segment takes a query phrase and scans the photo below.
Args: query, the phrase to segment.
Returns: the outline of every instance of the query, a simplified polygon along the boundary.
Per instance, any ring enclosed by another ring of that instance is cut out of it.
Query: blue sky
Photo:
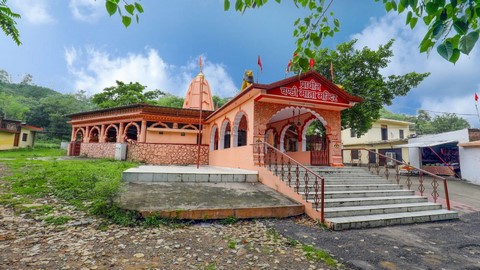
[[[233,96],[241,84],[243,74],[246,69],[253,69],[257,76],[257,56],[261,55],[263,70],[258,79],[262,83],[269,83],[285,78],[284,70],[295,47],[292,35],[294,19],[307,13],[285,0],[279,5],[272,0],[264,8],[247,11],[243,16],[236,11],[223,11],[223,0],[193,0],[163,1],[141,0],[146,12],[141,15],[139,24],[134,23],[127,29],[122,25],[118,16],[109,17],[104,7],[104,0],[9,0],[10,7],[23,16],[18,25],[23,45],[18,47],[8,38],[1,36],[0,67],[10,73],[13,81],[18,82],[26,72],[32,74],[34,83],[65,93],[71,93],[81,89],[92,94],[114,84],[116,80],[139,82],[153,89],[159,89],[181,96],[185,94],[189,82],[198,72],[198,56],[204,55],[204,72],[212,87],[213,93],[224,97]],[[333,2],[332,9],[341,22],[341,30],[335,37],[326,41],[323,45],[331,47],[354,38],[358,39],[357,48],[365,46],[375,48],[395,37],[394,56],[389,67],[382,72],[386,75],[401,74],[413,71],[433,73],[418,88],[414,89],[405,97],[397,98],[389,109],[395,112],[413,114],[420,108],[436,112],[475,113],[473,95],[475,91],[480,92],[480,45],[454,65],[443,60],[434,52],[430,55],[418,54],[418,45],[425,30],[421,27],[413,31],[404,26],[404,17],[386,13],[381,4],[373,1],[342,0]],[[475,116],[461,115],[478,127],[480,123]]]

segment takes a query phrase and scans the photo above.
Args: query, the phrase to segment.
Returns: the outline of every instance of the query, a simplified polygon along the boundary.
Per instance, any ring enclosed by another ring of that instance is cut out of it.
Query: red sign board
[[[338,96],[335,90],[330,90],[319,82],[312,78],[313,79],[301,80],[297,81],[293,83],[270,90],[268,93],[271,94],[288,97],[299,98],[307,100],[312,100],[329,102],[336,103],[348,103],[346,100]]]

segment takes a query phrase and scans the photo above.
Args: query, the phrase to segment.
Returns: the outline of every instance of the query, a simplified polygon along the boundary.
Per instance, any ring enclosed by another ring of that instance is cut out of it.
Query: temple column
[[[101,130],[99,136],[99,143],[104,143],[105,141],[105,126],[103,123],[101,126]]]
[[[124,129],[124,124],[122,121],[119,125],[119,127],[117,137],[117,142],[122,143],[124,142],[124,135],[123,137]]]
[[[142,120],[141,125],[140,135],[138,139],[138,142],[146,142],[147,126],[147,122],[146,120]]]
[[[89,138],[90,128],[89,126],[86,126],[85,131],[84,138],[83,142],[87,143],[89,142]]]
[[[75,139],[75,132],[76,130],[73,126],[72,129],[71,141],[75,141],[76,137]]]

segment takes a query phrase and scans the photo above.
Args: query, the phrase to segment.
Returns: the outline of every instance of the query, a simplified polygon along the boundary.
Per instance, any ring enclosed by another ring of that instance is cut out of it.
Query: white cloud
[[[412,113],[418,109],[425,109],[435,111],[465,113],[476,113],[472,102],[474,91],[479,92],[480,81],[479,72],[480,52],[479,45],[468,55],[461,55],[460,59],[455,65],[445,60],[438,55],[434,47],[429,55],[419,53],[419,45],[426,31],[426,27],[420,23],[413,31],[405,23],[405,17],[390,13],[378,19],[371,19],[370,24],[360,33],[353,35],[352,38],[358,39],[357,48],[360,49],[366,46],[376,50],[379,45],[387,42],[392,38],[396,40],[393,46],[394,56],[389,66],[381,72],[385,75],[395,74],[399,75],[414,71],[419,72],[428,72],[432,74],[422,82],[419,87],[410,91],[405,102],[405,98],[401,98],[394,101],[394,105],[389,108],[398,113]],[[474,124],[478,125],[474,118],[466,116],[462,116]],[[405,105],[396,106],[395,101],[399,105],[400,101]]]
[[[109,52],[103,51],[93,48],[80,49],[72,48],[66,48],[64,54],[68,69],[72,77],[72,83],[75,90],[84,90],[91,94],[97,93],[108,87],[115,85],[115,81],[119,80],[127,83],[132,82],[138,82],[150,89],[157,89],[171,93],[178,96],[184,96],[190,82],[199,72],[196,64],[198,60],[192,60],[181,66],[177,66],[167,63],[163,60],[155,49],[147,48],[144,53],[135,54],[131,53],[125,56],[113,56]],[[213,63],[204,59],[204,71],[205,77],[210,83],[212,94],[223,96],[232,96],[238,89],[234,84],[232,79],[227,73],[223,64]]]
[[[13,11],[18,13],[29,22],[33,24],[46,24],[53,23],[55,20],[49,13],[48,1],[44,0],[15,0],[11,2]]]
[[[94,22],[100,18],[106,12],[104,6],[104,1],[96,0],[70,0],[70,4],[69,4],[71,12],[75,19],[86,22]]]

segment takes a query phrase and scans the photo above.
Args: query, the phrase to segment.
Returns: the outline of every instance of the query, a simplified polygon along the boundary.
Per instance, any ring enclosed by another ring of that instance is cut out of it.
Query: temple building
[[[351,95],[314,71],[284,79],[270,84],[251,83],[223,106],[215,110],[212,98],[212,92],[205,76],[201,72],[191,81],[182,109],[140,104],[71,114],[72,136],[68,155],[82,155],[92,157],[114,158],[119,143],[126,146],[125,159],[153,164],[183,165],[196,164],[198,158],[200,164],[248,169],[254,167],[254,150],[251,145],[257,142],[266,142],[303,164],[312,165],[343,166],[340,115],[341,111],[351,107],[363,99]]]

